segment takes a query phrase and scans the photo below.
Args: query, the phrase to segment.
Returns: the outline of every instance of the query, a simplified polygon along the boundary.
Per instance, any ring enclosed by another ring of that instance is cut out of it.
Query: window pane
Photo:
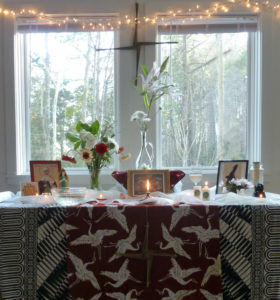
[[[247,159],[247,127],[248,87],[247,83],[248,77],[247,71],[248,33],[240,33],[198,34],[172,35],[159,35],[161,41],[175,41],[179,43],[171,46],[164,44],[159,47],[159,55],[163,61],[166,56],[170,56],[170,63],[169,70],[174,82],[178,84],[180,92],[179,96],[171,99],[166,97],[161,103],[162,109],[161,130],[162,152],[162,167],[185,167],[194,165],[211,166],[216,166],[219,159]]]
[[[66,154],[74,146],[65,137],[66,132],[74,132],[77,121],[91,122],[97,118],[102,124],[108,119],[113,125],[114,121],[114,56],[113,51],[105,51],[97,52],[94,48],[108,48],[114,46],[114,32],[65,32],[63,33],[29,33],[23,35],[26,52],[25,62],[28,67],[25,75],[29,86],[29,106],[28,115],[29,125],[30,146],[28,159],[37,160],[60,159],[62,154]],[[69,163],[68,167],[84,167],[83,161],[78,162],[77,166]]]

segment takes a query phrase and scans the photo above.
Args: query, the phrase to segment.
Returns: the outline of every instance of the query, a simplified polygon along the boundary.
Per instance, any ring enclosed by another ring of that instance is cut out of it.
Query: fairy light
[[[170,25],[168,22],[168,18],[172,17],[176,18],[177,17],[182,18],[182,22],[185,23],[185,20],[191,20],[209,18],[220,12],[223,13],[229,13],[236,6],[242,6],[246,9],[255,13],[259,13],[263,10],[277,11],[280,16],[280,5],[270,0],[264,0],[264,2],[259,2],[252,0],[221,0],[223,1],[213,3],[207,8],[202,9],[200,3],[196,3],[193,5],[182,10],[183,9],[170,10],[165,13],[166,17],[163,17],[155,15],[148,15],[141,17],[142,18],[128,15],[118,18],[113,18],[114,22],[108,19],[103,21],[96,21],[96,27],[101,30],[119,28],[121,24],[131,25],[144,23],[156,25],[159,20],[165,26]],[[55,18],[42,12],[38,12],[35,8],[30,9],[23,8],[18,11],[8,9],[3,6],[0,10],[0,15],[15,17],[23,15],[27,17],[29,16],[36,17],[40,20],[43,20],[49,24],[56,25],[59,27],[63,24],[69,23],[76,23],[84,30],[86,27],[93,28],[93,22],[87,23],[84,17],[66,17],[62,19],[60,18],[55,19]],[[193,16],[193,11],[200,15]]]

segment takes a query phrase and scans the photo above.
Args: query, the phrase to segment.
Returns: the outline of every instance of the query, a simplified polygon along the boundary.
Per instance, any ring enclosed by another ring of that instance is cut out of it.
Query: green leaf
[[[144,101],[145,107],[148,109],[146,110],[150,110],[150,105],[149,107],[148,98],[146,94],[144,97]]]
[[[144,74],[147,76],[149,73],[147,66],[145,64],[141,64],[141,68],[142,68]]]
[[[87,125],[89,124],[83,123],[81,121],[81,125],[82,129],[87,130],[85,131],[91,132],[91,126]]]
[[[77,142],[81,140],[77,137],[69,133],[66,133],[66,138],[72,142],[72,143],[76,143]]]
[[[76,131],[79,132],[82,130],[82,123],[80,120],[76,125]]]
[[[100,126],[100,124],[98,120],[97,120],[93,122],[90,128],[91,128],[90,132],[94,135],[96,135],[98,133]]]
[[[84,147],[85,149],[86,141],[81,141],[81,146],[82,150]]]
[[[81,144],[80,140],[79,142],[75,143],[74,148],[74,150],[77,150]]]
[[[108,145],[109,149],[114,149],[115,148],[115,144],[111,143]]]
[[[102,142],[107,143],[108,141],[108,137],[103,137],[102,140]]]
[[[160,73],[162,73],[166,68],[169,58],[170,57],[167,57],[162,64],[160,68]]]

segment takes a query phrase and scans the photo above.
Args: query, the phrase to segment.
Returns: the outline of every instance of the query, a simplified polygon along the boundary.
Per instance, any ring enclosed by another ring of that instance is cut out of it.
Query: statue
[[[68,188],[69,186],[69,178],[64,168],[62,168],[60,174],[59,173],[58,187],[63,189],[64,188]]]

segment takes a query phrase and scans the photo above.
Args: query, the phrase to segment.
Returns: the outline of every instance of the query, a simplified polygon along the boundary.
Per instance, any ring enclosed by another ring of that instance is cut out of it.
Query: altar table
[[[219,205],[215,204],[205,205],[199,203],[178,205],[95,205],[87,204],[65,207],[54,205],[22,207],[10,205],[6,207],[0,204],[0,289],[2,299],[116,299],[163,300],[238,299],[280,299],[280,205]]]

